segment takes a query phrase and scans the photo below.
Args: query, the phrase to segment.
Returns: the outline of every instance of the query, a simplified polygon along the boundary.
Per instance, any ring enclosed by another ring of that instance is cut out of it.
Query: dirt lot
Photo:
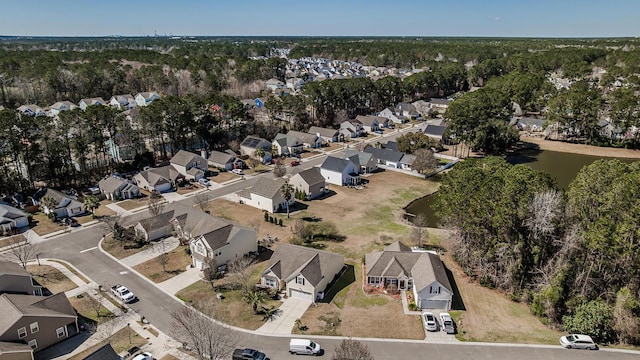
[[[537,145],[542,150],[547,150],[595,156],[625,158],[640,158],[640,151],[630,149],[614,148],[602,147],[579,144],[575,144],[558,141],[547,140],[537,137],[528,137],[521,134],[521,141],[528,143]]]
[[[132,267],[137,271],[154,282],[158,283],[171,278],[185,271],[185,269],[191,262],[190,256],[186,255],[185,250],[186,247],[181,246],[173,250],[168,253],[167,262],[165,266],[167,272],[163,271],[162,266],[157,257]],[[158,257],[160,254],[158,251]]]
[[[73,289],[77,287],[77,285],[56,268],[46,265],[27,265],[27,270],[38,283],[49,290],[53,294],[55,294]]]

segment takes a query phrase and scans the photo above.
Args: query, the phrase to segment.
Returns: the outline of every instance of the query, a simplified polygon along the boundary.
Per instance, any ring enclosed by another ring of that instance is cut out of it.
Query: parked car
[[[291,354],[300,355],[300,354],[307,355],[321,355],[321,346],[313,341],[306,339],[290,339],[290,346],[289,351]]]
[[[80,226],[76,219],[69,217],[65,217],[67,218],[63,218],[63,220],[62,220],[64,224],[72,227],[76,227]]]
[[[133,357],[133,359],[131,360],[152,360],[154,359],[151,353],[147,352],[143,352]]]
[[[232,360],[265,360],[267,356],[263,353],[257,350],[248,348],[243,348],[245,349],[235,349],[233,352],[232,356]]]
[[[116,285],[111,287],[111,290],[114,295],[119,299],[125,303],[128,303],[133,301],[137,298],[136,297],[129,289],[124,286],[123,286],[119,284]]]
[[[290,166],[292,166],[292,167],[300,165],[300,161],[298,160],[294,160],[290,162]]]
[[[579,349],[598,350],[598,345],[594,342],[590,336],[581,334],[570,334],[561,337],[559,341],[562,346],[567,349],[573,349],[571,348]]]
[[[438,323],[436,317],[430,312],[425,312],[421,315],[423,316],[424,325],[426,330],[432,332],[438,331]]]
[[[451,317],[448,313],[444,312],[439,314],[443,330],[448,334],[455,334],[456,330],[455,329],[455,325],[452,318]]]
[[[198,180],[199,183],[207,187],[210,186],[210,182],[209,180],[205,178],[202,178]]]
[[[241,169],[234,169],[233,168],[232,173],[239,175],[244,175],[243,170]]]

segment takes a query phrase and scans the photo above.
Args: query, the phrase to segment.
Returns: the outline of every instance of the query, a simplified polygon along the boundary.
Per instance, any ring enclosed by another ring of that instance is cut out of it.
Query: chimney
[[[208,159],[207,151],[206,149],[202,149],[201,152],[201,157],[205,158],[203,159]]]

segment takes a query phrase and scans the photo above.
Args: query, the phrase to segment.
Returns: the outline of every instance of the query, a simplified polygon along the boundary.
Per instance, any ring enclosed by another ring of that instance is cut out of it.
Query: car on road
[[[300,165],[300,161],[298,160],[294,160],[290,162],[290,166],[292,167]]]
[[[233,173],[237,175],[244,175],[244,173],[242,169],[233,169],[232,172]]]
[[[301,355],[299,354],[308,355],[322,355],[322,350],[320,345],[308,339],[291,339],[290,341],[289,350],[290,354]]]
[[[152,360],[154,359],[151,353],[147,352],[143,352],[133,357],[133,359],[131,360]]]
[[[136,296],[126,287],[119,284],[112,286],[111,289],[112,293],[119,299],[125,303],[129,303],[135,300],[136,300]]]
[[[444,312],[439,314],[439,315],[443,330],[444,331],[448,334],[455,334],[456,330],[455,329],[455,325],[449,313],[445,312]]]
[[[438,331],[438,323],[436,317],[430,312],[425,312],[422,314],[425,328],[425,330],[432,332]]]
[[[562,346],[567,349],[580,349],[597,350],[599,346],[594,342],[590,336],[581,334],[570,334],[561,337],[559,341]]]
[[[210,186],[210,182],[209,180],[205,178],[202,178],[198,180],[198,184],[199,183],[207,187]]]
[[[265,354],[257,350],[248,348],[243,348],[245,349],[235,349],[233,352],[232,356],[232,360],[263,360],[267,359]]]

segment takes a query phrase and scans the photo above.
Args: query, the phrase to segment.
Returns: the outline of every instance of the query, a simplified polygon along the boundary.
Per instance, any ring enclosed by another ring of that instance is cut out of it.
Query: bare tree
[[[345,339],[335,348],[335,352],[332,359],[335,360],[373,360],[374,358],[366,345],[358,341],[350,339]]]
[[[182,306],[171,313],[173,327],[175,330],[174,334],[179,341],[191,347],[197,355],[199,359],[221,359],[227,356],[237,343],[235,332],[229,331],[228,326],[221,323],[216,323],[210,318],[198,311],[194,309]],[[220,319],[214,306],[206,312],[210,314],[216,313],[216,318]]]
[[[156,217],[161,214],[162,214],[164,207],[164,200],[161,196],[157,191],[153,191],[150,196],[148,206],[149,213],[154,217]]]
[[[428,233],[426,228],[427,222],[426,218],[424,214],[417,214],[413,220],[414,227],[412,229],[410,236],[411,241],[417,246],[421,249],[423,240],[428,240]]]
[[[208,209],[207,205],[209,201],[208,195],[205,193],[198,193],[198,194],[194,196],[194,198],[196,205],[201,211],[206,212]]]
[[[163,272],[167,273],[166,266],[169,260],[169,258],[168,254],[166,250],[166,239],[162,239],[158,241],[153,245],[154,252],[155,251],[159,253],[159,255],[154,259],[162,266]]]
[[[208,255],[205,259],[205,267],[203,270],[203,276],[205,280],[209,282],[213,290],[214,286],[214,282],[218,277],[218,266],[216,261],[214,257],[209,257]]]
[[[230,277],[232,282],[236,285],[241,288],[243,293],[248,293],[250,290],[249,286],[251,282],[250,276],[252,271],[248,268],[253,262],[251,258],[247,257],[242,257],[230,263],[228,268]]]
[[[285,174],[286,176],[286,168],[284,164],[279,160],[275,163],[273,170],[273,173],[275,177],[279,178],[284,176]]]
[[[87,294],[86,298],[87,300],[88,306],[96,313],[96,317],[101,317],[101,311],[103,307],[103,306],[98,296],[99,296],[97,290],[94,295]]]
[[[104,224],[109,232],[114,233],[118,230],[118,227],[120,227],[121,217],[120,215],[112,215],[108,216],[104,216],[100,218],[100,222]]]
[[[39,253],[39,247],[35,244],[33,242],[31,233],[30,232],[26,234],[26,238],[24,242],[20,240],[20,237],[14,237],[11,241],[7,254],[14,258],[26,269],[26,265],[29,261],[34,259]]]
[[[414,152],[415,159],[412,164],[412,168],[420,173],[422,173],[428,170],[433,170],[437,168],[439,164],[439,160],[434,156],[434,152],[429,149],[425,149],[421,148]]]
[[[529,215],[524,224],[529,228],[534,239],[539,240],[552,235],[558,228],[561,222],[564,212],[564,204],[562,194],[556,190],[551,190],[535,194],[529,205]]]

